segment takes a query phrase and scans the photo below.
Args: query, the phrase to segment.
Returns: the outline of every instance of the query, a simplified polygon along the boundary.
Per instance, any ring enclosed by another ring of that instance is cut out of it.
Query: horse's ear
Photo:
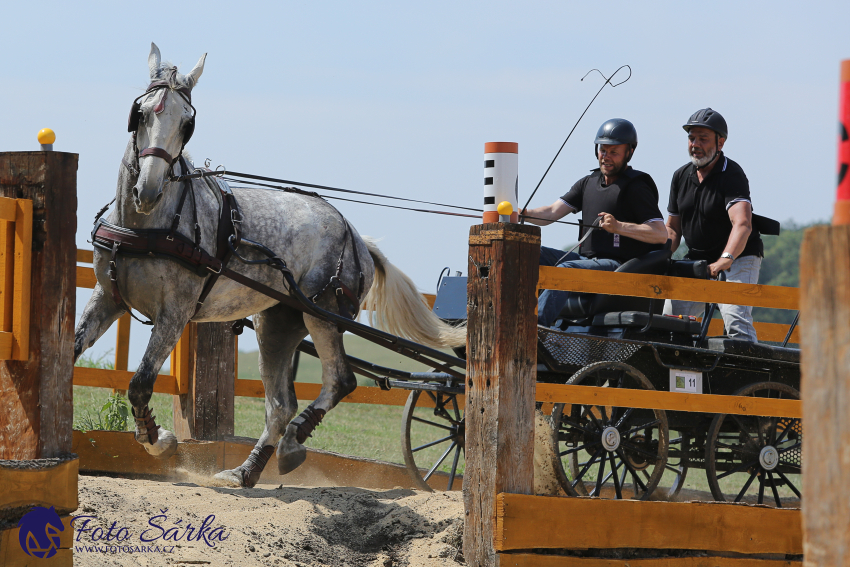
[[[191,83],[190,88],[195,86],[203,72],[205,62],[206,54],[202,55],[195,67],[189,72],[187,76]]]
[[[159,48],[152,41],[151,46],[151,51],[149,55],[148,62],[151,82],[156,79],[158,75],[161,62],[161,56]]]

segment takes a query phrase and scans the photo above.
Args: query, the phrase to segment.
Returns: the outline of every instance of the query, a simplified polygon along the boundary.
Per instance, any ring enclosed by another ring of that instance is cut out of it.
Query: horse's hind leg
[[[98,283],[95,287],[75,330],[74,360],[76,361],[84,351],[91,347],[125,311],[117,305]]]
[[[325,414],[356,388],[356,379],[345,358],[342,335],[334,324],[305,314],[304,320],[319,354],[322,366],[322,389],[318,398],[312,403],[296,418],[289,424],[283,437],[278,444],[278,466],[280,474],[285,474],[297,468],[306,458],[306,449],[303,444],[323,418]]]
[[[265,389],[265,428],[255,447],[244,463],[235,469],[220,472],[214,477],[235,486],[252,487],[256,484],[268,460],[274,452],[275,445],[284,433],[288,424],[297,411],[297,403],[293,380],[293,356],[299,344],[307,333],[301,312],[279,304],[258,315],[255,319],[255,326],[260,352],[260,371]]]

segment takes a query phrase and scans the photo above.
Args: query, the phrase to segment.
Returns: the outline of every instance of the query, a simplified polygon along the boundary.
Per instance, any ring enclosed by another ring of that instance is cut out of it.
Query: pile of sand
[[[193,477],[191,482],[173,482],[94,476],[79,476],[79,508],[73,515],[92,515],[87,532],[75,531],[75,566],[227,565],[237,567],[258,565],[279,566],[434,566],[457,565],[462,562],[461,547],[463,507],[461,492],[426,493],[406,489],[370,490],[355,488],[320,488],[262,484],[250,490],[218,487]],[[214,548],[197,536],[197,530],[211,514],[216,517],[205,532]],[[112,525],[112,541],[104,541]]]

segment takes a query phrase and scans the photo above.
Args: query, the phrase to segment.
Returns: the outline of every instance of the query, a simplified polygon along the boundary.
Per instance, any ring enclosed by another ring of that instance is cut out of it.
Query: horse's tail
[[[377,246],[375,240],[368,237],[364,237],[367,248],[375,264],[375,275],[373,284],[362,303],[363,309],[369,312],[369,323],[388,332],[434,348],[442,348],[463,346],[466,342],[466,324],[455,327],[443,322],[429,309],[422,296],[411,279],[389,261]]]

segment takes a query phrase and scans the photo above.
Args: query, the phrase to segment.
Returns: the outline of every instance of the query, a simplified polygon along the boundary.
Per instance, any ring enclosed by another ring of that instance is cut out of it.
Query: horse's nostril
[[[164,193],[160,193],[156,196],[155,203],[157,202],[162,198],[163,194]]]
[[[132,191],[132,195],[133,195],[135,201],[138,202],[139,200],[139,192],[137,187],[134,187]]]

